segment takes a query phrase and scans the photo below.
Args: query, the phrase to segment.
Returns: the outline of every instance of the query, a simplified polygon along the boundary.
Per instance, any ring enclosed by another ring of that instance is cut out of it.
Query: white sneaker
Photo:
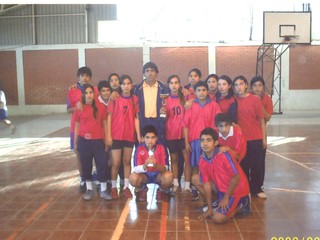
[[[101,191],[103,192],[100,191],[99,193],[101,198],[105,199],[106,200],[112,200],[112,196],[111,195],[106,192],[108,191]]]
[[[267,194],[266,196],[265,192],[261,192],[257,194],[256,194],[259,198],[263,199],[267,199]]]
[[[93,196],[93,190],[87,189],[83,196],[83,199],[89,201],[87,200],[91,200]]]
[[[212,202],[212,210],[214,211],[218,208],[218,204],[219,204],[218,200],[216,200]],[[202,211],[205,212],[208,210],[208,206],[206,206],[202,208]]]

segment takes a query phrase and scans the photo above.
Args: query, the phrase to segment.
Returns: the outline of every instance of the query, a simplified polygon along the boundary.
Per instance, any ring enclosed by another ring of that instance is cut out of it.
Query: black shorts
[[[127,141],[123,140],[113,140],[113,143],[111,149],[113,150],[117,149],[121,149],[125,147],[129,148],[133,148],[134,144],[134,142]]]
[[[166,140],[167,146],[169,150],[170,153],[176,153],[184,149],[185,149],[185,140],[183,139],[179,139],[175,140]]]

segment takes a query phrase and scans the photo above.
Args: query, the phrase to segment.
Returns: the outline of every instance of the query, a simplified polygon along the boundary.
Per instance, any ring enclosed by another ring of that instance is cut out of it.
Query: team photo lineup
[[[83,199],[88,201],[93,198],[97,186],[100,198],[111,201],[119,198],[121,193],[127,199],[135,198],[137,202],[147,202],[148,184],[157,184],[156,203],[167,202],[179,192],[185,193],[190,201],[197,201],[201,198],[205,204],[197,219],[204,220],[210,218],[216,223],[223,223],[233,217],[250,215],[251,209],[251,197],[266,199],[267,195],[263,190],[267,141],[266,126],[273,113],[273,105],[271,97],[265,92],[265,80],[258,75],[249,79],[241,75],[232,79],[228,76],[212,74],[203,77],[199,68],[192,68],[185,76],[171,75],[166,79],[158,79],[159,69],[155,63],[147,62],[142,67],[143,80],[134,85],[133,80],[129,75],[110,74],[107,80],[101,80],[96,87],[91,82],[93,73],[87,66],[79,68],[76,73],[79,82],[69,87],[67,109],[71,116],[70,131],[70,149],[75,152],[80,179],[80,190],[83,194]],[[180,79],[188,76],[188,84],[183,86]],[[118,186],[122,187],[120,192]]]

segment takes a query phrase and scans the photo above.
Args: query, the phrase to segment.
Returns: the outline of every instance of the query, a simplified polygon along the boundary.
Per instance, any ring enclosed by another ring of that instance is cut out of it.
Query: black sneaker
[[[236,215],[239,216],[243,217],[249,215],[251,211],[251,201],[250,196],[246,196],[248,197],[243,197],[240,201],[239,205],[238,206],[238,210]]]

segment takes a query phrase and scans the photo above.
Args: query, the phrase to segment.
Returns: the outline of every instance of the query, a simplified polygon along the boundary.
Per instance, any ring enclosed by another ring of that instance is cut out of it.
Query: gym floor
[[[78,191],[79,182],[74,153],[69,151],[69,116],[65,114],[38,116],[15,116],[10,118],[18,128],[12,136],[8,128],[0,125],[0,239],[82,239],[228,239],[268,239],[272,240],[281,239],[320,239],[319,221],[320,217],[320,116],[319,112],[295,113],[291,112],[273,116],[267,127],[268,133],[268,147],[266,163],[265,191],[268,197],[266,201],[252,196],[252,212],[248,217],[232,219],[223,225],[216,225],[211,220],[203,221],[198,220],[199,209],[204,203],[200,200],[190,203],[186,194],[181,191],[167,203],[157,204],[155,199],[156,187],[150,184],[148,194],[148,203],[137,203],[135,199],[127,200],[120,194],[121,198],[115,201],[107,201],[100,199],[96,191],[93,200],[87,202],[82,199],[82,194]]]

